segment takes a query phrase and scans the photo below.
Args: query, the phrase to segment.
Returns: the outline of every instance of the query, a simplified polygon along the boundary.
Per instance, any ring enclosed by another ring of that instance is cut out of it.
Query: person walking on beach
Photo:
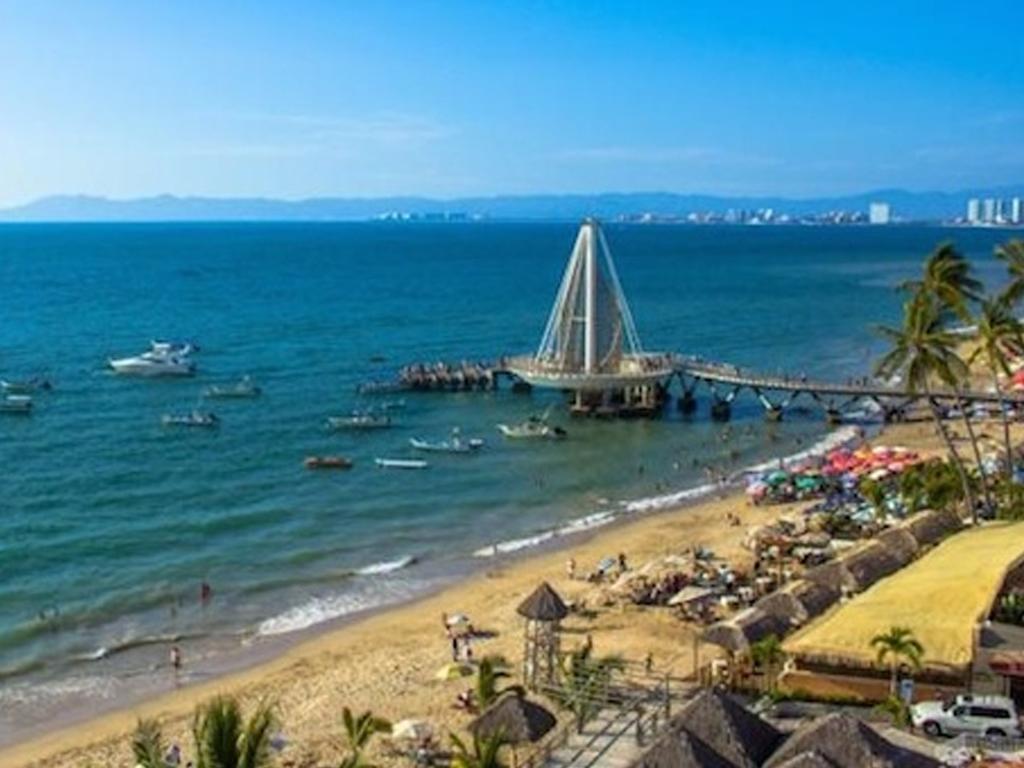
[[[172,668],[175,673],[179,672],[182,666],[182,657],[180,649],[178,645],[172,645],[170,651],[170,661]]]
[[[574,557],[570,556],[568,560],[566,565],[566,569],[567,575],[570,580],[575,580],[576,576],[576,562]]]

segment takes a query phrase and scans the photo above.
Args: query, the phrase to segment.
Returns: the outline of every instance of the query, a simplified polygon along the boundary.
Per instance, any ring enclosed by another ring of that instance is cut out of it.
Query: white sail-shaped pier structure
[[[577,392],[577,407],[584,407],[584,401],[608,403],[610,397],[626,406],[652,407],[657,396],[656,388],[665,383],[674,373],[672,355],[644,352],[605,238],[597,221],[589,218],[582,223],[536,355],[512,358],[506,361],[507,370],[530,385]]]

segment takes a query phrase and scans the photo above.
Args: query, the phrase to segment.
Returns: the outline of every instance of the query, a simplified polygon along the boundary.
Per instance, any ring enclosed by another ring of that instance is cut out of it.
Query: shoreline
[[[623,540],[637,539],[653,529],[683,527],[692,534],[714,536],[724,524],[724,509],[747,508],[739,481],[749,471],[825,451],[837,445],[865,439],[861,429],[849,425],[826,433],[806,450],[739,470],[722,485],[707,484],[648,499],[620,503],[618,511],[606,522],[577,530],[553,534],[531,546],[470,558],[469,569],[446,583],[410,598],[339,616],[292,633],[266,637],[210,672],[209,679],[192,682],[171,690],[140,692],[106,711],[86,713],[63,722],[52,720],[23,739],[0,746],[0,765],[64,765],[62,754],[92,750],[130,734],[138,717],[156,717],[162,721],[187,718],[198,702],[225,690],[244,695],[293,668],[306,666],[394,623],[402,623],[426,611],[434,625],[440,613],[466,604],[466,598],[488,591],[488,583],[508,578],[518,582],[563,581],[563,565],[567,552],[614,552],[623,549]],[[779,505],[767,508],[753,508],[755,518],[780,516],[794,505]],[[112,766],[124,756],[114,752]],[[514,605],[504,607],[507,613],[514,614]],[[688,647],[673,637],[673,645]],[[437,660],[438,666],[444,662],[443,654]]]

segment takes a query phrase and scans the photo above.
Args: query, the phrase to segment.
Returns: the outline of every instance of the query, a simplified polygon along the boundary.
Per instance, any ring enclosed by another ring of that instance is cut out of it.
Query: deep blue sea
[[[574,224],[364,224],[7,225],[0,227],[0,379],[45,374],[55,391],[38,395],[31,417],[0,416],[0,741],[17,740],[62,710],[108,706],[161,673],[172,641],[182,646],[191,669],[216,668],[216,660],[367,608],[407,599],[493,560],[473,554],[503,541],[505,550],[525,548],[560,528],[581,528],[624,513],[623,502],[662,496],[705,483],[704,467],[728,471],[805,448],[826,433],[820,413],[789,414],[781,425],[766,425],[753,398],[740,398],[727,442],[708,418],[706,396],[696,417],[685,421],[673,408],[659,421],[575,421],[555,408],[571,438],[561,443],[506,442],[494,427],[558,404],[556,396],[507,392],[409,395],[394,428],[369,434],[328,433],[323,419],[372,403],[355,392],[358,382],[386,377],[411,361],[486,359],[535,349],[575,236]],[[645,348],[695,354],[745,365],[839,378],[866,373],[879,348],[870,326],[898,316],[897,282],[918,271],[922,258],[939,240],[952,238],[993,278],[1000,272],[991,250],[1006,232],[909,227],[863,228],[608,226],[606,233]],[[142,352],[153,338],[193,339],[202,345],[194,380],[134,380],[112,376],[106,358]],[[211,403],[223,424],[217,431],[167,429],[160,415],[194,408],[202,387],[250,374],[265,391],[260,400]],[[442,438],[455,426],[488,444],[475,456],[431,456],[432,468],[421,472],[382,471],[372,465],[375,456],[409,457],[409,437]],[[308,454],[345,454],[357,463],[350,472],[309,472],[301,464]],[[205,608],[197,597],[203,580],[214,588]]]

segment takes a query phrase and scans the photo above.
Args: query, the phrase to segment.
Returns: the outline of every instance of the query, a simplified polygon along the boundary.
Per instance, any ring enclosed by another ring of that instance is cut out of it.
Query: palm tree
[[[969,303],[979,301],[983,287],[981,282],[972,276],[970,263],[955,247],[952,242],[944,242],[935,248],[926,260],[921,279],[904,282],[900,288],[913,294],[925,293],[933,295],[939,302],[942,308],[942,319],[945,323],[954,316],[965,322],[970,322]]]
[[[341,768],[369,768],[369,764],[365,763],[363,759],[363,754],[374,734],[387,732],[391,731],[391,724],[386,720],[374,716],[369,710],[355,717],[349,707],[344,707],[342,713],[343,724],[345,731],[346,745],[349,753],[341,764]]]
[[[165,753],[163,739],[161,731],[155,720],[139,719],[132,740],[132,750],[136,765],[142,768],[170,768],[164,758]]]
[[[877,332],[891,343],[891,348],[876,365],[876,374],[887,379],[900,375],[910,393],[923,393],[930,409],[937,432],[945,444],[960,478],[966,500],[974,520],[976,514],[973,491],[962,459],[946,428],[939,408],[932,396],[932,382],[936,379],[955,389],[967,374],[967,366],[956,353],[957,337],[944,328],[941,316],[942,310],[938,302],[931,294],[919,291],[904,304],[903,325],[899,328],[880,326]]]
[[[996,257],[1005,263],[1010,277],[1010,281],[1003,294],[1011,306],[1017,305],[1024,296],[1024,239],[1012,239],[1006,243],[996,246],[995,251]]]
[[[774,691],[777,683],[775,671],[785,657],[780,639],[774,634],[770,634],[750,646],[750,653],[751,661],[758,667],[762,668],[767,679],[769,691]]]
[[[620,671],[625,667],[624,661],[618,656],[594,658],[592,654],[592,647],[589,643],[581,648],[559,659],[559,687],[550,691],[552,697],[575,716],[578,732],[582,732],[585,723],[606,705],[608,687],[615,672]]]
[[[1008,417],[999,381],[999,374],[1010,376],[1008,357],[1009,350],[1024,348],[1024,327],[1012,313],[1008,297],[1006,293],[996,299],[987,299],[982,302],[976,320],[977,334],[979,345],[968,360],[972,363],[983,357],[991,376],[993,385],[999,397],[1000,416],[1002,420],[1007,476],[1013,478],[1013,454]],[[1024,281],[1024,272],[1020,277]]]
[[[501,694],[518,687],[506,688],[499,689],[497,681],[511,677],[507,670],[507,664],[504,658],[500,656],[486,656],[480,660],[477,670],[475,685],[475,691],[478,707],[484,709],[494,702]]]
[[[454,734],[449,734],[454,750],[451,760],[451,768],[507,768],[500,756],[500,752],[506,741],[502,732],[499,731],[483,737],[474,734],[471,749],[458,737]]]
[[[888,661],[890,668],[890,694],[895,695],[897,671],[901,661],[909,662],[916,671],[921,669],[924,649],[920,642],[914,637],[912,630],[906,627],[892,626],[887,632],[876,635],[871,639],[870,644],[876,651],[877,664],[883,664]]]
[[[197,709],[193,722],[193,733],[196,749],[196,768],[263,768],[272,764],[270,747],[271,733],[277,722],[271,706],[261,702],[246,722],[243,718],[240,705],[234,697],[219,696]]]

